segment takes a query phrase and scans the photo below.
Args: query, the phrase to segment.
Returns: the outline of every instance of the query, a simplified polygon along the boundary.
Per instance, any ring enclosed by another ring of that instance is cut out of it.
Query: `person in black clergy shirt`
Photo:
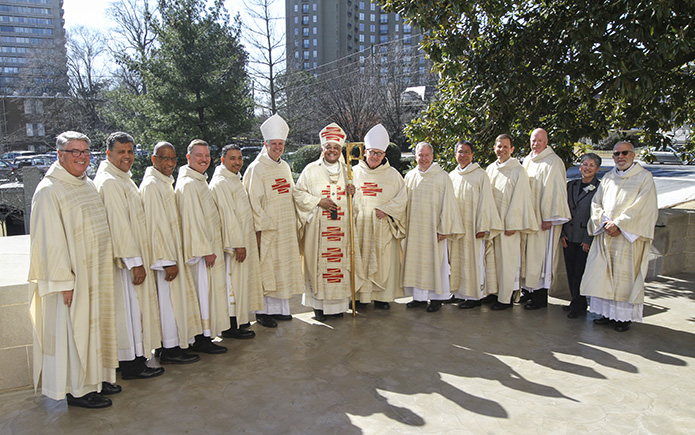
[[[564,250],[565,263],[571,296],[571,302],[569,306],[564,306],[562,310],[569,311],[567,318],[575,318],[586,312],[587,306],[586,296],[580,296],[580,285],[586,264],[588,253],[593,237],[588,234],[587,223],[590,217],[592,199],[600,182],[596,177],[601,164],[601,158],[593,153],[588,153],[582,156],[580,165],[581,179],[572,180],[567,183],[568,203],[573,218],[562,226],[561,240]]]

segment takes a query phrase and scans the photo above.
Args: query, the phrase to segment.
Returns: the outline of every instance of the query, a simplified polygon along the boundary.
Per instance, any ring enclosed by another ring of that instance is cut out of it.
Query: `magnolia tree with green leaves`
[[[695,0],[638,1],[632,0],[545,1],[537,0],[497,0],[477,1],[455,0],[383,0],[382,5],[388,12],[397,12],[426,33],[422,47],[433,62],[435,72],[439,74],[439,94],[426,111],[409,125],[406,131],[413,141],[426,140],[434,143],[441,158],[453,159],[453,146],[458,138],[470,139],[489,153],[481,159],[490,161],[494,138],[502,132],[514,135],[517,155],[528,151],[528,135],[536,126],[545,128],[555,149],[566,161],[570,161],[573,144],[585,137],[597,142],[611,130],[642,129],[642,143],[663,146],[663,132],[684,124],[692,124],[695,116]]]

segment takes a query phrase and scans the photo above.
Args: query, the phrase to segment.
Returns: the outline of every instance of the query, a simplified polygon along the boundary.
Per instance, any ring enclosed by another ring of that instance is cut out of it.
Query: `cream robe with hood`
[[[55,400],[63,400],[68,392],[79,398],[87,393],[101,390],[102,381],[115,382],[115,370],[118,366],[113,293],[113,252],[105,208],[92,182],[85,176],[75,177],[66,171],[59,163],[55,162],[38,185],[32,200],[30,266],[29,276],[31,300],[30,313],[34,329],[33,364],[35,389],[41,382],[43,394]],[[64,304],[62,291],[74,290],[72,303],[69,308]]]

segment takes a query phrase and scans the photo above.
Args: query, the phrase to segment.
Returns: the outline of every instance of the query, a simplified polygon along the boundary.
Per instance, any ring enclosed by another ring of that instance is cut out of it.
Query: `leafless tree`
[[[246,42],[251,48],[249,66],[255,89],[261,93],[261,97],[257,99],[257,104],[272,114],[277,113],[280,94],[283,90],[278,79],[284,70],[285,58],[285,34],[280,32],[276,23],[285,18],[272,15],[272,7],[277,0],[246,0],[246,13],[250,19],[245,25],[247,31]]]
[[[120,84],[126,86],[133,94],[142,95],[147,93],[147,86],[142,77],[144,63],[149,59],[155,47],[156,37],[154,30],[154,22],[157,5],[151,6],[149,0],[118,0],[110,3],[106,14],[115,22],[110,31],[117,36],[110,41],[109,49],[113,57],[121,67],[113,72]]]

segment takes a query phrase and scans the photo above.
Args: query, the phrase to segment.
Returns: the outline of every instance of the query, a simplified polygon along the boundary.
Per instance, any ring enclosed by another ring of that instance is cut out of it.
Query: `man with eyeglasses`
[[[462,236],[464,231],[451,180],[448,175],[434,159],[433,147],[429,142],[419,142],[415,148],[415,158],[418,165],[406,174],[405,181],[408,196],[406,233],[403,266],[403,278],[404,294],[413,296],[413,300],[406,304],[407,309],[427,306],[426,311],[431,313],[439,311],[444,301],[451,299],[449,278],[448,243]]]
[[[148,272],[150,261],[150,244],[146,228],[142,224],[145,220],[143,205],[137,187],[131,178],[130,170],[135,159],[133,137],[123,132],[114,132],[107,139],[107,159],[100,163],[94,182],[106,208],[113,244],[113,254],[115,266],[114,287],[119,365],[122,379],[149,379],[163,374],[164,369],[160,367],[148,367],[147,362],[154,348],[159,347],[161,336],[159,313],[155,282],[152,274]]]
[[[167,142],[160,142],[155,145],[151,159],[154,166],[147,167],[139,189],[144,207],[146,229],[151,241],[150,245],[151,251],[149,269],[154,273],[156,281],[162,334],[162,348],[156,352],[161,364],[188,364],[198,361],[200,356],[187,352],[188,344],[193,341],[195,336],[203,332],[195,286],[183,256],[183,252],[180,219],[175,197],[173,172],[177,164],[176,152],[174,146]]]
[[[485,171],[474,161],[473,143],[466,141],[459,141],[455,148],[455,155],[458,165],[449,175],[452,181],[465,231],[464,236],[457,240],[451,242],[450,256],[451,272],[451,288],[456,298],[464,300],[457,306],[462,309],[470,309],[480,306],[483,298],[497,291],[492,244],[492,239],[502,232],[503,226],[496,207],[489,178]],[[485,279],[488,274],[491,279]]]
[[[302,301],[304,306],[311,307],[314,311],[316,320],[325,321],[329,317],[341,317],[348,308],[351,291],[351,276],[350,267],[348,195],[355,194],[355,185],[347,183],[346,167],[341,154],[346,135],[342,128],[333,122],[322,129],[319,135],[322,152],[319,159],[307,165],[303,170],[293,191],[293,195],[300,224],[300,245],[304,258],[305,291]],[[359,266],[359,254],[354,265]]]
[[[524,257],[522,261],[522,286],[530,295],[530,301],[523,307],[528,310],[535,310],[548,306],[548,290],[552,285],[553,270],[559,258],[559,241],[563,224],[571,220],[571,214],[568,206],[566,186],[566,170],[563,162],[548,144],[548,135],[544,129],[538,128],[532,131],[530,142],[531,150],[522,163],[528,175],[532,196],[532,202],[540,228],[538,232],[523,234],[522,239],[522,249]]]
[[[362,284],[357,290],[357,299],[364,304],[374,301],[374,307],[381,310],[390,310],[390,302],[404,295],[401,283],[402,266],[401,261],[402,254],[401,242],[405,237],[407,194],[404,179],[397,170],[390,165],[385,155],[390,139],[388,133],[382,124],[378,124],[369,130],[364,139],[364,158],[354,168],[354,184],[360,191],[359,202],[356,207],[355,242],[361,254],[361,267],[357,272],[362,279]]]
[[[598,326],[615,322],[615,331],[622,332],[628,330],[632,321],[642,322],[644,294],[644,280],[647,274],[650,249],[654,235],[654,229],[658,216],[658,210],[656,188],[651,174],[634,161],[635,155],[633,145],[628,142],[619,142],[613,148],[614,169],[603,177],[592,201],[588,232],[595,236],[589,251],[586,269],[581,282],[580,291],[582,295],[591,297],[589,311],[602,316],[594,321]]]
[[[121,392],[121,387],[112,383],[116,378],[115,370],[118,365],[114,301],[114,268],[112,254],[112,244],[105,207],[92,181],[84,175],[90,160],[90,139],[81,133],[68,131],[59,135],[56,140],[58,159],[49,169],[37,188],[32,199],[30,268],[29,279],[32,296],[30,311],[34,328],[34,360],[33,364],[35,389],[41,383],[41,393],[54,400],[67,399],[68,405],[89,408],[105,408],[113,403],[105,395]]]

